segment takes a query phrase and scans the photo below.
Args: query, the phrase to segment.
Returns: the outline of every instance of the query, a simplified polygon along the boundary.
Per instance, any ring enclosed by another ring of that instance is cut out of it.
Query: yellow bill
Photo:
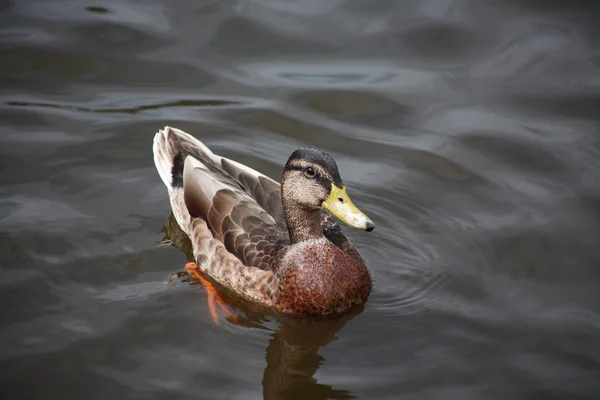
[[[340,188],[333,184],[330,195],[322,204],[322,207],[328,210],[345,223],[350,226],[356,228],[371,231],[374,229],[374,225],[372,221],[354,205],[348,196],[345,187]]]

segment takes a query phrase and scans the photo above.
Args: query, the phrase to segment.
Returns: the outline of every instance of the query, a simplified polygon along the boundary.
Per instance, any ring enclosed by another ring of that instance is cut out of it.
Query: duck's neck
[[[319,239],[323,237],[323,229],[321,225],[321,216],[320,209],[316,209],[308,208],[286,200],[285,196],[282,195],[283,201],[283,210],[291,242],[296,243],[315,239]]]

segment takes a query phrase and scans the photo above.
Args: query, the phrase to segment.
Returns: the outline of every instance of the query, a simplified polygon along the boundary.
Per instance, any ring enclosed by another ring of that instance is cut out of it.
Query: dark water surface
[[[316,399],[357,397],[367,399],[555,399],[599,398],[600,375],[600,2],[415,0],[411,1],[321,1],[14,0],[0,2],[0,305],[0,398],[5,399],[201,398],[206,399]],[[368,261],[376,285],[367,306],[341,319],[321,321],[284,321],[240,303],[233,309],[244,318],[237,322],[212,323],[203,286],[165,281],[186,264],[186,254],[174,246],[161,246],[163,223],[170,212],[167,192],[153,165],[151,149],[154,132],[168,124],[197,135],[217,152],[278,178],[289,154],[299,146],[314,146],[333,154],[352,197],[378,226],[373,233],[348,232]]]

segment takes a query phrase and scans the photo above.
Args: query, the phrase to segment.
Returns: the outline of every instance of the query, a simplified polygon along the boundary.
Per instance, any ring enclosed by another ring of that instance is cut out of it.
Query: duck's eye
[[[314,178],[316,174],[315,170],[311,167],[307,167],[305,170],[305,175],[310,178]]]

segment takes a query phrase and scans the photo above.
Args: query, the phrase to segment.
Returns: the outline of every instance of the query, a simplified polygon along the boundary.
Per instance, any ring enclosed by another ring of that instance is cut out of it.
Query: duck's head
[[[339,173],[335,160],[328,154],[315,149],[302,148],[293,152],[285,166],[282,179],[282,195],[284,203],[293,203],[303,207],[312,209],[325,208],[349,226],[371,232],[374,228],[373,222],[353,204],[348,195]]]

